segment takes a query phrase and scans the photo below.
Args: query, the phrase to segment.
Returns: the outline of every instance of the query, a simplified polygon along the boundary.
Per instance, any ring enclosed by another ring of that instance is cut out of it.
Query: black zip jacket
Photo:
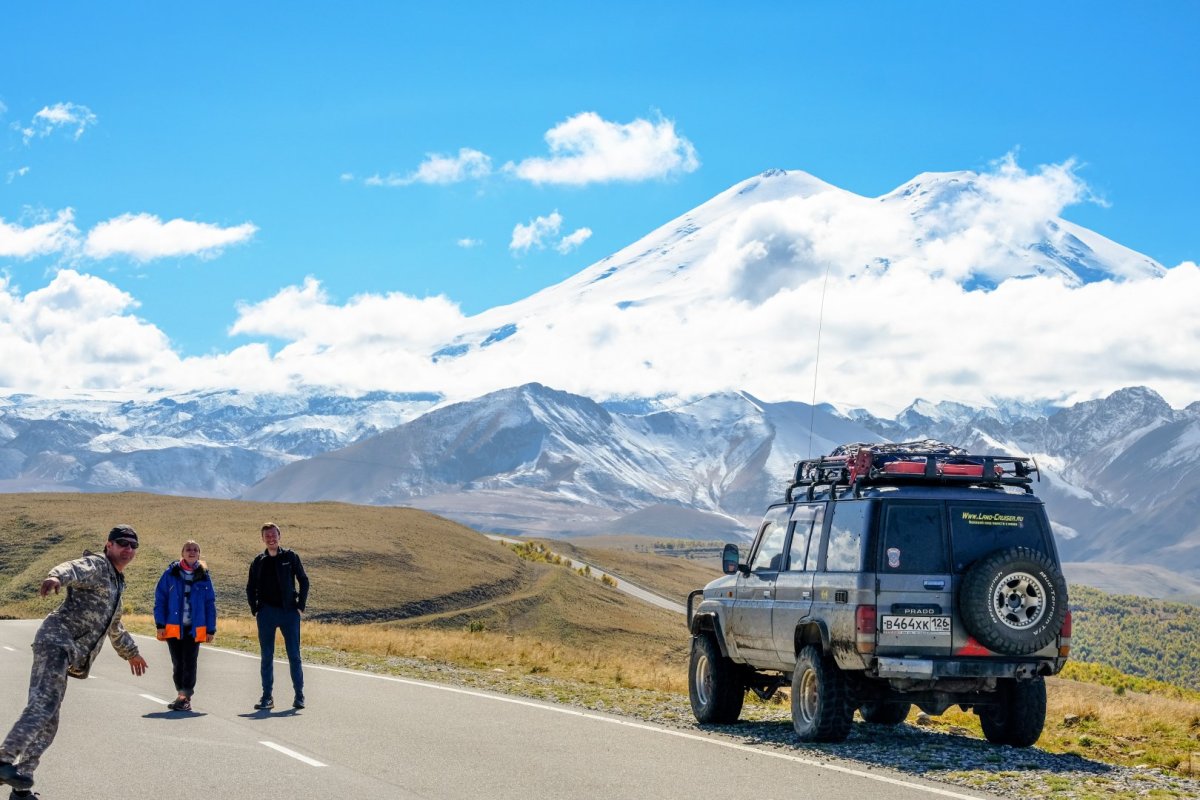
[[[275,575],[266,574],[265,567],[269,553],[265,550],[254,558],[250,566],[247,585],[247,598],[251,612],[256,615],[261,607],[261,588],[266,580],[274,580],[278,582],[279,592],[285,610],[297,609],[301,611],[305,610],[309,588],[309,581],[299,556],[295,551],[279,547],[277,558]],[[298,592],[296,588],[297,582],[299,586]]]

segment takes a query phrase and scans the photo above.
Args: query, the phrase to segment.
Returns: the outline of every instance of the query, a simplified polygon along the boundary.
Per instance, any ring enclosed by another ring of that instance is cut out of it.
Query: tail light
[[[858,605],[856,609],[855,617],[856,633],[856,648],[859,653],[866,654],[874,653],[877,624],[877,611],[875,605]]]
[[[1072,613],[1068,608],[1059,636],[1059,657],[1066,658],[1069,654],[1071,647],[1070,643],[1072,634]]]

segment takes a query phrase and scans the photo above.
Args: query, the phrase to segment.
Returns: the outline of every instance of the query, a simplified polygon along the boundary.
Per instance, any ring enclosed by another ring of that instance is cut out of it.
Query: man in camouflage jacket
[[[125,585],[124,569],[134,558],[138,544],[136,532],[130,526],[120,525],[110,531],[103,555],[86,552],[82,558],[60,564],[51,570],[39,590],[41,597],[67,587],[67,597],[61,605],[47,616],[34,638],[32,646],[34,656],[28,704],[0,747],[0,784],[11,784],[15,798],[28,795],[41,756],[54,739],[68,677],[85,678],[106,637],[110,639],[116,652],[129,663],[132,672],[140,677],[146,671],[147,665],[136,644],[121,622],[122,598]]]

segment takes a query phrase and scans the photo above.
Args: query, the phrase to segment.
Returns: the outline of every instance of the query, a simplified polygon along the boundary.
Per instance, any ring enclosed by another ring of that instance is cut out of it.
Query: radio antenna
[[[824,279],[819,310],[816,346],[816,353],[814,361],[813,387],[812,400],[810,407],[810,427],[808,443],[808,458],[813,457],[812,447],[813,431],[815,424],[815,417],[817,390],[819,363],[823,323],[823,317],[825,301],[831,262],[827,262],[827,266]]]

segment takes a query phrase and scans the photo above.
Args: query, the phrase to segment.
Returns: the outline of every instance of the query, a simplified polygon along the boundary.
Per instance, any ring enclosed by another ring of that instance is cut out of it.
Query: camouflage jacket
[[[85,551],[83,558],[62,563],[50,570],[47,577],[57,578],[68,594],[61,605],[47,616],[36,634],[33,645],[62,647],[68,651],[70,658],[69,676],[86,679],[92,663],[101,649],[106,633],[118,655],[127,660],[139,655],[138,647],[121,622],[122,599],[125,583],[124,575],[116,570],[106,556]]]

